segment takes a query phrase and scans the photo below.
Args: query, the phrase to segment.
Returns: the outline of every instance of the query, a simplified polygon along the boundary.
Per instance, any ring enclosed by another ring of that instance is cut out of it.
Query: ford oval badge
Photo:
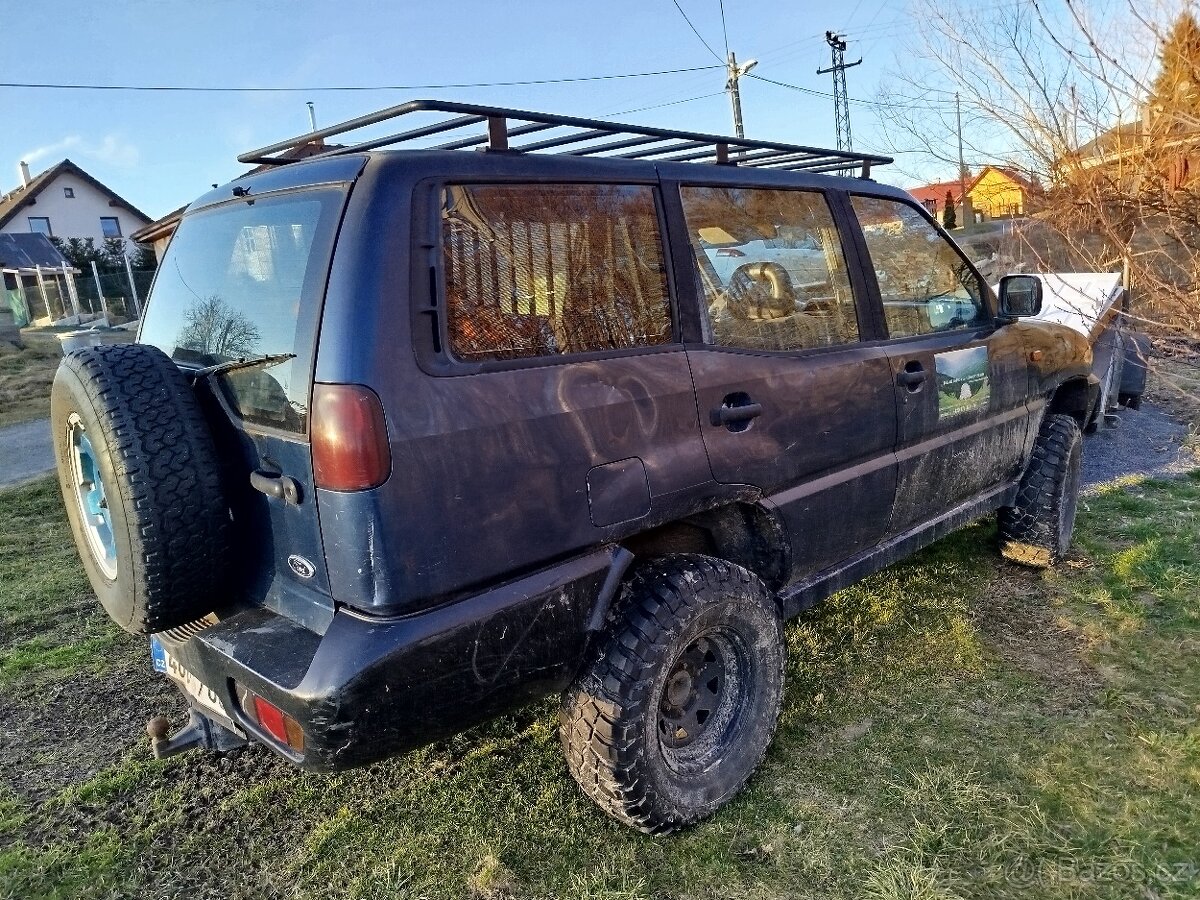
[[[288,556],[288,562],[289,566],[295,574],[301,578],[307,579],[312,577],[315,573],[315,567],[312,562],[302,556],[295,554]]]

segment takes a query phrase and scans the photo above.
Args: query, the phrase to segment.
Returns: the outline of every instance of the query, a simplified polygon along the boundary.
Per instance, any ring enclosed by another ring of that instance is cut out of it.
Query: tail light
[[[387,479],[391,468],[391,457],[383,408],[378,396],[369,388],[359,385],[317,383],[314,388],[311,441],[315,482],[318,488],[339,491],[356,491],[377,487]]]
[[[298,722],[268,701],[240,685],[236,685],[239,703],[245,716],[277,741],[301,753],[304,749],[304,734]]]

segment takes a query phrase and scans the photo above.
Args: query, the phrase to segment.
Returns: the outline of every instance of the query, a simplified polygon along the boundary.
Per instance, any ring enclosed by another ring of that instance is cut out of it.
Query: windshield
[[[240,368],[214,376],[230,402],[245,421],[300,432],[306,429],[312,337],[329,264],[335,227],[345,192],[322,188],[230,203],[185,216],[170,243],[154,284],[139,340],[160,347],[175,360],[196,367],[207,367],[233,360],[271,355],[286,356],[261,365]]]

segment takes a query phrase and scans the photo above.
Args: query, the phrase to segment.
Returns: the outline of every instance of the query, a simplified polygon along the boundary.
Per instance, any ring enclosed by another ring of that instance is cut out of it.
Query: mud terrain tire
[[[716,810],[741,789],[762,760],[775,729],[783,695],[785,648],[776,599],[756,575],[730,562],[699,555],[667,556],[639,570],[629,582],[592,657],[562,700],[560,735],[571,773],[587,795],[612,817],[648,834],[667,833],[693,823]]]
[[[1036,568],[1045,568],[1055,565],[1067,552],[1073,531],[1080,483],[1082,438],[1078,423],[1068,415],[1054,414],[1046,417],[1037,436],[1030,462],[1020,484],[1015,504],[1000,509],[998,518],[1001,554],[1012,561]]]
[[[221,572],[228,564],[229,512],[222,494],[215,445],[187,379],[161,350],[148,345],[130,344],[86,348],[74,351],[58,367],[51,393],[51,420],[58,475],[73,535],[91,585],[108,614],[125,630],[138,634],[155,633],[193,621],[211,611],[222,587]]]

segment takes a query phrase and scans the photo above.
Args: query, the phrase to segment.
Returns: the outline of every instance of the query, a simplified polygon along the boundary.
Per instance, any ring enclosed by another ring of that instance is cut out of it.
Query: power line
[[[919,104],[899,104],[848,97],[848,102],[879,108],[912,110],[928,108],[929,104],[942,103],[950,103],[954,101],[926,100]],[[772,79],[758,74],[751,73],[747,76],[781,87],[807,94],[827,98],[835,97],[833,93],[805,87]]]
[[[722,28],[726,58],[728,58],[729,50],[729,45],[724,4],[724,0],[719,0]]]
[[[585,82],[646,77],[705,71],[724,68],[724,64],[654,71],[591,76],[471,83],[380,85],[313,86],[303,87],[249,87],[170,85],[101,85],[97,84],[0,82],[0,88],[153,92],[228,93],[309,93],[313,92],[427,90],[519,86]]]
[[[607,116],[612,116],[623,115],[661,108],[725,95],[725,90],[712,93],[646,106],[609,113],[603,114]]]
[[[858,0],[846,20],[847,28],[851,22],[861,6],[864,0]]]
[[[714,57],[724,65],[724,61],[708,43],[693,24],[683,9],[678,0],[672,0],[672,2],[689,27],[695,35]]]

